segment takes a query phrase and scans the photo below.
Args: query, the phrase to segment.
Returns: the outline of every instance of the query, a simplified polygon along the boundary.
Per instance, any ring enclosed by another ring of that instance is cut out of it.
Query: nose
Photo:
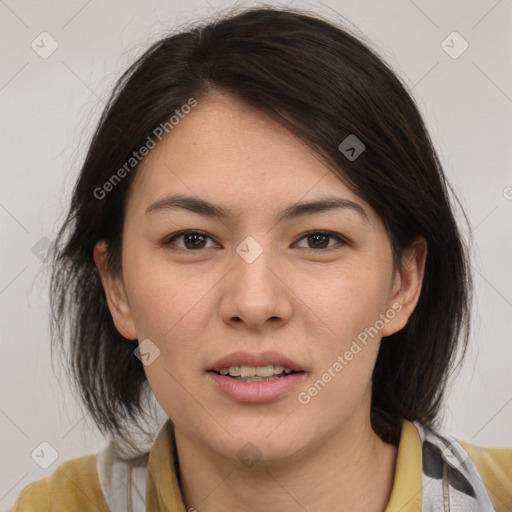
[[[254,238],[252,244],[239,246],[238,251],[233,254],[233,265],[226,276],[222,281],[222,297],[220,303],[220,313],[224,322],[238,328],[243,325],[248,330],[261,332],[282,326],[289,321],[292,313],[291,297],[292,293],[286,282],[286,276],[279,264],[278,258],[274,257],[270,249],[266,248],[259,253],[263,247],[258,244],[254,244]]]

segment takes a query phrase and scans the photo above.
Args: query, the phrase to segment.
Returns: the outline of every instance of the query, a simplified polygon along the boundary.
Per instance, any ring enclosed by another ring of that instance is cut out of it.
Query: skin
[[[125,338],[142,340],[149,338],[162,353],[144,369],[155,397],[175,425],[184,505],[205,512],[232,510],[295,511],[303,507],[309,511],[383,511],[389,499],[396,465],[397,447],[383,442],[370,427],[371,377],[382,336],[388,336],[404,327],[419,298],[426,254],[425,242],[420,240],[406,252],[400,269],[394,269],[390,242],[382,221],[373,209],[345,185],[303,142],[257,109],[218,93],[202,101],[152,150],[138,169],[127,200],[123,234],[122,275],[113,275],[106,268],[107,245],[102,241],[97,243],[94,254],[116,327]],[[275,349],[301,365],[307,374],[300,386],[274,402],[263,404],[242,404],[222,396],[205,373],[217,359],[236,350],[255,352]],[[402,310],[306,405],[299,403],[296,395],[312,386],[361,333],[398,302]],[[153,202],[175,193],[199,197],[230,209],[231,217],[221,220],[182,210],[144,212]],[[293,203],[334,195],[361,205],[367,218],[350,209],[332,210],[278,223],[275,216]],[[249,235],[261,245],[263,253],[250,265],[236,253],[236,247]],[[174,233],[187,229],[206,233],[199,250],[181,236],[168,247],[162,243]],[[246,467],[236,455],[247,442],[254,444],[263,456],[253,467]],[[347,243],[329,237],[314,245],[304,234],[327,230],[341,235]]]

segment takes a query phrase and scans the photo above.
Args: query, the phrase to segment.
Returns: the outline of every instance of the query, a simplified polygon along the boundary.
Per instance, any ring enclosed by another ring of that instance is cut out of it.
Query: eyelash
[[[188,230],[172,235],[164,240],[162,243],[163,246],[170,247],[176,239],[181,238],[187,235],[192,234],[200,235],[211,240],[214,239],[202,231]],[[329,231],[313,231],[306,233],[299,238],[299,241],[314,235],[321,235],[337,239],[340,245],[347,245],[348,241],[339,234]],[[335,246],[324,248],[315,248],[303,247],[299,248],[318,252],[327,252],[336,248]],[[188,252],[198,252],[207,248],[201,248],[196,250],[184,248],[171,249],[174,250],[182,250]]]

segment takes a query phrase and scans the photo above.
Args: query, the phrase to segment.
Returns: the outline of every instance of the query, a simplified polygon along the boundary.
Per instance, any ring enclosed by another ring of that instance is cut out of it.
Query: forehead
[[[218,203],[222,198],[222,203],[240,213],[249,210],[256,211],[280,204],[284,205],[325,195],[335,195],[364,204],[362,200],[352,192],[315,152],[287,129],[258,109],[232,97],[216,94],[202,101],[188,114],[183,117],[163,139],[146,157],[140,166],[132,186],[130,203],[140,209],[169,194],[181,193],[195,196]]]

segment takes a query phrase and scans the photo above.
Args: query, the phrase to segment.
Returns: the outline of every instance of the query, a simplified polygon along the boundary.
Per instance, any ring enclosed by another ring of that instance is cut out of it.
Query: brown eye
[[[206,248],[205,244],[210,237],[203,233],[195,231],[187,231],[174,235],[162,243],[166,246],[177,245],[179,249],[188,250],[190,251],[199,250]],[[178,240],[182,240],[182,244],[176,244],[175,241]]]
[[[311,249],[332,249],[333,245],[329,246],[329,239],[336,239],[341,246],[347,243],[340,235],[335,234],[331,232],[313,232],[305,235],[300,239],[302,240],[306,239],[308,246],[302,248]]]

